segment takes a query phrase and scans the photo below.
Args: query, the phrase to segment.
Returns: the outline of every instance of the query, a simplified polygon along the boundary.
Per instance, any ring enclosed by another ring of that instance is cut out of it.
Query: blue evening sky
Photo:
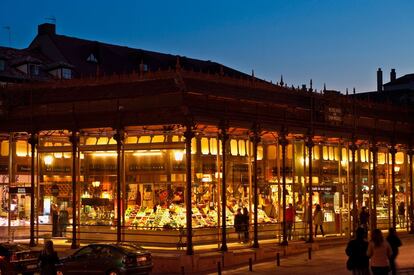
[[[38,24],[48,22],[47,18],[55,16],[58,33],[87,39],[180,55],[218,62],[250,74],[253,68],[256,76],[277,82],[282,74],[289,85],[308,84],[311,77],[316,88],[321,89],[325,82],[328,89],[344,90],[356,87],[357,91],[376,90],[376,69],[381,66],[384,72],[384,81],[388,82],[390,69],[395,68],[398,76],[414,72],[414,0],[284,0],[210,0],[206,1],[188,0],[153,0],[149,1],[131,0],[106,1],[102,0],[73,0],[67,1],[53,0],[0,0],[0,45],[9,46],[7,26],[11,26],[11,47],[25,48],[36,35]]]

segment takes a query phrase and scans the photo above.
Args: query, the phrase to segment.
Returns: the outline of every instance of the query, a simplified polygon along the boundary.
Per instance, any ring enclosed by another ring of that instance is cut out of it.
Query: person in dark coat
[[[249,213],[247,208],[245,206],[243,209],[243,222],[244,238],[244,242],[248,242],[249,240]]]
[[[58,208],[56,204],[52,204],[51,208],[52,224],[52,235],[53,237],[57,237],[59,234],[59,213]]]
[[[39,257],[40,274],[43,275],[56,275],[57,273],[56,264],[60,263],[59,262],[59,259],[57,253],[54,249],[53,242],[49,240],[45,242],[44,247]]]
[[[234,224],[235,230],[238,234],[238,241],[241,242],[242,240],[242,235],[244,234],[243,225],[243,216],[241,212],[241,208],[238,208],[237,212],[234,218]]]
[[[389,228],[389,233],[386,239],[391,247],[392,253],[392,254],[389,260],[390,262],[390,267],[393,275],[397,274],[396,269],[395,260],[399,252],[399,247],[403,244],[397,235],[395,228]]]
[[[354,275],[358,274],[359,275],[370,275],[369,266],[369,258],[367,255],[368,246],[368,242],[364,238],[365,234],[365,230],[360,227],[356,231],[356,238],[350,241],[347,246],[345,251],[348,256],[347,267]]]

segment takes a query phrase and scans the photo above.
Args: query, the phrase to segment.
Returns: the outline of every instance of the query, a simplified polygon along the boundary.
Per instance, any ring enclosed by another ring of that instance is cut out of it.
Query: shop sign
[[[48,172],[69,172],[71,171],[71,167],[62,167],[56,166],[58,167],[46,167],[46,169],[44,169]]]
[[[27,165],[17,165],[17,171],[20,172],[29,172],[31,171],[31,167]]]
[[[31,187],[10,187],[9,192],[12,194],[31,194],[32,192],[32,191]]]
[[[342,113],[342,109],[338,107],[335,107],[329,106],[325,108],[325,116],[326,120],[334,124],[340,124],[343,122]]]
[[[312,186],[312,191],[315,192],[336,192],[336,186]],[[307,187],[307,191],[309,191],[309,187]]]

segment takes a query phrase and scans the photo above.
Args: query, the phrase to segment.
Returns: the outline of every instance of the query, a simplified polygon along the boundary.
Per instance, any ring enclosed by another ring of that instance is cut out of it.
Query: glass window
[[[269,160],[275,160],[276,158],[276,146],[274,145],[269,145],[267,148],[267,155]]]
[[[29,71],[30,75],[35,76],[39,75],[40,73],[40,66],[38,65],[33,64],[29,64]]]
[[[94,54],[93,53],[89,55],[87,59],[88,62],[97,63],[98,61]]]
[[[94,137],[90,137],[86,139],[86,145],[96,145],[97,139]]]
[[[233,139],[230,142],[230,149],[231,155],[236,156],[238,155],[238,141]]]
[[[154,137],[153,135],[152,142],[153,143],[160,143],[164,142],[164,136],[162,135],[155,135]]]
[[[8,156],[9,154],[9,141],[5,140],[7,141],[2,141],[1,144],[1,156]]]
[[[98,140],[97,144],[100,145],[104,145],[108,144],[109,139],[107,138],[109,137],[100,137]]]
[[[198,139],[194,138],[192,140],[191,146],[191,150],[192,154],[196,154],[197,152],[197,140]]]
[[[210,150],[209,149],[209,139],[204,137],[201,140],[201,150],[203,155],[205,155],[209,154]]]
[[[62,78],[65,79],[72,79],[72,70],[67,68],[62,68]]]
[[[142,136],[140,137],[139,138],[139,143],[150,143],[151,141],[151,137],[149,136]]]
[[[403,164],[404,162],[404,153],[402,152],[397,152],[396,155],[396,164]]]
[[[4,71],[5,69],[5,60],[1,59],[0,59],[0,71]]]
[[[323,156],[323,160],[328,160],[329,158],[328,148],[327,146],[323,146],[322,148]]]
[[[28,155],[28,146],[27,141],[23,141],[21,140],[16,142],[16,155],[19,157],[24,157]]]
[[[239,152],[240,156],[244,156],[246,155],[246,151],[245,140],[239,140]]]
[[[385,164],[386,160],[385,162],[385,153],[379,152],[378,155],[378,164]]]
[[[210,138],[210,146],[211,154],[213,155],[217,155],[217,139],[215,138]]]
[[[263,158],[263,146],[259,145],[257,148],[257,160],[262,160]]]
[[[126,142],[128,144],[133,144],[137,143],[138,139],[136,136],[129,136],[131,137],[127,137]]]

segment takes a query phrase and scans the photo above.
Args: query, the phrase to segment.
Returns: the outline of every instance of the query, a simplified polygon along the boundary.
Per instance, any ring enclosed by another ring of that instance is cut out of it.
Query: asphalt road
[[[291,275],[296,274],[333,274],[337,275],[348,274],[346,275],[352,274],[346,270],[346,263],[347,257],[345,253],[345,245],[339,245],[335,247],[322,249],[318,251],[313,252],[312,256],[312,260],[308,260],[308,255],[306,254],[293,255],[280,260],[280,267],[276,266],[276,261],[259,263],[253,265],[253,272],[249,272],[248,266],[245,266],[229,270],[224,270],[221,274],[277,274],[287,274]],[[402,239],[403,245],[400,249],[400,253],[397,259],[398,268],[402,271],[398,274],[414,274],[414,235],[410,235]],[[213,275],[218,273],[209,273]]]

